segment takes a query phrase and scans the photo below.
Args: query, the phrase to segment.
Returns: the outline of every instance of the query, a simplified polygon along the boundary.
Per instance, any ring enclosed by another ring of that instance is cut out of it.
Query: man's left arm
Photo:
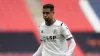
[[[72,54],[75,48],[76,44],[74,39],[72,35],[67,26],[63,23],[61,27],[61,31],[63,36],[64,36],[66,40],[70,42],[70,44],[66,54],[68,56]]]
[[[66,54],[67,55],[71,55],[72,54],[74,50],[76,45],[75,41],[73,37],[70,38],[66,40],[70,42],[68,50]]]

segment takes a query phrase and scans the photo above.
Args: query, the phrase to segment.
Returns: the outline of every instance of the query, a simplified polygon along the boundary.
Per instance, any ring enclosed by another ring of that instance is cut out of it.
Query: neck
[[[54,18],[49,22],[46,22],[46,25],[50,26],[51,25],[56,21]]]

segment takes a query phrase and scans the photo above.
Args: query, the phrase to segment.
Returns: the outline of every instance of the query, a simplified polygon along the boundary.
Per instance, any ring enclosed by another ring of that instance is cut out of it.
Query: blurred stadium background
[[[42,21],[43,23],[42,12],[42,5],[47,3],[51,3],[55,5],[55,18],[62,21],[66,24],[67,24],[72,33],[73,34],[76,41],[77,45],[73,54],[73,56],[100,56],[100,10],[100,0],[0,0],[0,56],[32,56],[32,54],[36,51],[40,44],[39,36],[38,31],[38,27],[37,27]]]

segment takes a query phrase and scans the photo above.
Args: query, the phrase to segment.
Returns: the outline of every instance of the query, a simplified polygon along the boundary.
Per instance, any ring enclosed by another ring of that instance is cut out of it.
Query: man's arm
[[[72,35],[67,26],[63,23],[62,22],[61,28],[61,32],[63,36],[64,36],[66,40],[70,42],[69,48],[68,49],[66,55],[71,55],[73,52],[75,48],[76,44]]]
[[[43,43],[41,39],[41,38],[40,36],[41,44],[38,49],[32,56],[41,56],[42,55]],[[40,26],[39,24],[38,28],[39,34],[40,32]]]
[[[68,50],[66,54],[67,55],[71,55],[73,52],[75,48],[76,44],[74,38],[69,38],[71,39],[66,39],[70,42]]]
[[[42,54],[43,45],[42,42],[38,49],[32,56],[41,56]]]

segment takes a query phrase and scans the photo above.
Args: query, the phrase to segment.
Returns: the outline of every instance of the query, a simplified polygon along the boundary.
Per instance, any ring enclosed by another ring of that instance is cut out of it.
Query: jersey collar
[[[56,21],[56,19],[54,19],[54,21],[48,24],[45,22],[45,25],[49,26],[53,25]]]

